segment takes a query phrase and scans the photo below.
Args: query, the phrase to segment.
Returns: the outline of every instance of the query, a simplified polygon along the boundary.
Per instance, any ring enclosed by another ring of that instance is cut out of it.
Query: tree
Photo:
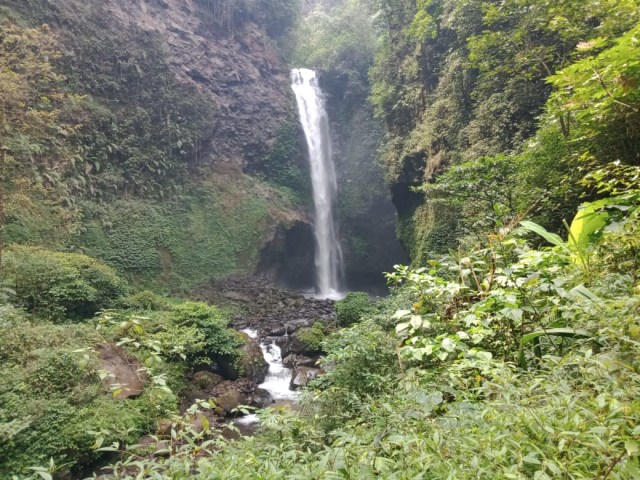
[[[549,82],[556,88],[548,104],[548,111],[551,118],[562,119],[571,129],[566,132],[567,139],[580,139],[580,152],[583,156],[594,155],[599,162],[620,160],[632,164],[640,164],[640,155],[637,148],[640,143],[640,95],[638,87],[640,80],[640,48],[638,41],[640,26],[636,26],[602,50],[603,46],[607,45],[607,40],[600,38],[578,44],[577,52],[590,55],[576,62],[549,78]]]

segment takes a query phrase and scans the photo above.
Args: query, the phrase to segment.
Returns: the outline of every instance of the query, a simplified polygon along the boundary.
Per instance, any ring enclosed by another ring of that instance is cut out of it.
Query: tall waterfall
[[[314,71],[306,69],[294,69],[291,74],[292,80],[292,87],[296,97],[300,119],[305,135],[308,147],[315,213],[315,223],[314,227],[316,243],[315,261],[316,271],[316,292],[319,297],[328,298],[340,298],[342,278],[342,254],[337,233],[334,204],[337,194],[337,185],[332,156],[328,117],[325,107],[323,95]]]

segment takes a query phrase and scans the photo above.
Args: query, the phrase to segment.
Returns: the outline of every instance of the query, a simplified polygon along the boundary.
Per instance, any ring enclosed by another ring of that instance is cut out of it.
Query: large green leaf
[[[602,210],[598,210],[598,206],[594,204],[588,204],[580,209],[573,220],[570,227],[570,233],[569,244],[578,250],[582,250],[590,244],[593,234],[605,226],[609,217],[608,213]]]
[[[545,330],[535,331],[525,335],[521,339],[521,345],[523,346],[537,338],[545,336],[559,336],[563,337],[584,338],[588,338],[592,336],[586,330],[567,328],[555,328]]]
[[[567,243],[563,241],[561,237],[554,233],[548,231],[543,227],[533,222],[529,221],[523,221],[519,223],[524,227],[524,228],[537,234],[541,236],[550,243],[563,249],[567,251],[569,250]]]
[[[537,343],[541,337],[548,336],[557,336],[571,338],[590,338],[591,334],[585,330],[568,328],[552,328],[554,329],[541,330],[532,332],[525,335],[521,338],[518,358],[521,366],[526,369],[527,366],[524,351],[525,346],[530,343]]]

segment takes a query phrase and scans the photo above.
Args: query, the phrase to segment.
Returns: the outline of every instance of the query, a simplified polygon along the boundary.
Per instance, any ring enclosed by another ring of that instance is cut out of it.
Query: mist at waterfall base
[[[315,260],[316,298],[342,299],[346,294],[343,290],[344,278],[343,258],[339,240],[335,211],[335,206],[337,195],[337,184],[332,155],[328,116],[323,95],[315,72],[308,69],[294,69],[291,73],[292,86],[296,99],[300,122],[302,126],[307,144],[313,195],[314,211]]]

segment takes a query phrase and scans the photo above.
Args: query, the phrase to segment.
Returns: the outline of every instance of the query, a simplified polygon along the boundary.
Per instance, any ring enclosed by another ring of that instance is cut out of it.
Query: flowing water
[[[298,397],[298,392],[290,390],[289,387],[292,374],[292,369],[284,366],[282,362],[281,349],[275,343],[275,339],[265,339],[269,342],[265,344],[260,341],[260,345],[265,359],[270,366],[265,379],[258,387],[268,391],[276,403],[286,401],[295,401]],[[242,331],[258,341],[257,332],[247,329]]]
[[[271,394],[275,404],[281,404],[292,403],[296,401],[298,397],[298,392],[290,390],[289,387],[292,373],[292,369],[284,367],[282,362],[281,349],[275,343],[275,339],[271,340],[268,344],[264,344],[259,341],[257,332],[250,329],[241,330],[259,343],[264,357],[269,365],[269,369],[264,382],[257,386],[266,390]],[[259,418],[255,413],[235,418],[233,421],[243,435],[253,435],[259,426]]]
[[[339,242],[335,214],[335,203],[337,195],[337,185],[332,156],[328,117],[322,92],[315,72],[307,69],[295,69],[291,72],[292,88],[296,97],[300,119],[306,138],[309,156],[315,214],[314,230],[316,242],[315,262],[316,272],[316,293],[318,297],[338,299],[343,297],[342,288],[343,269],[342,262],[342,254]]]

